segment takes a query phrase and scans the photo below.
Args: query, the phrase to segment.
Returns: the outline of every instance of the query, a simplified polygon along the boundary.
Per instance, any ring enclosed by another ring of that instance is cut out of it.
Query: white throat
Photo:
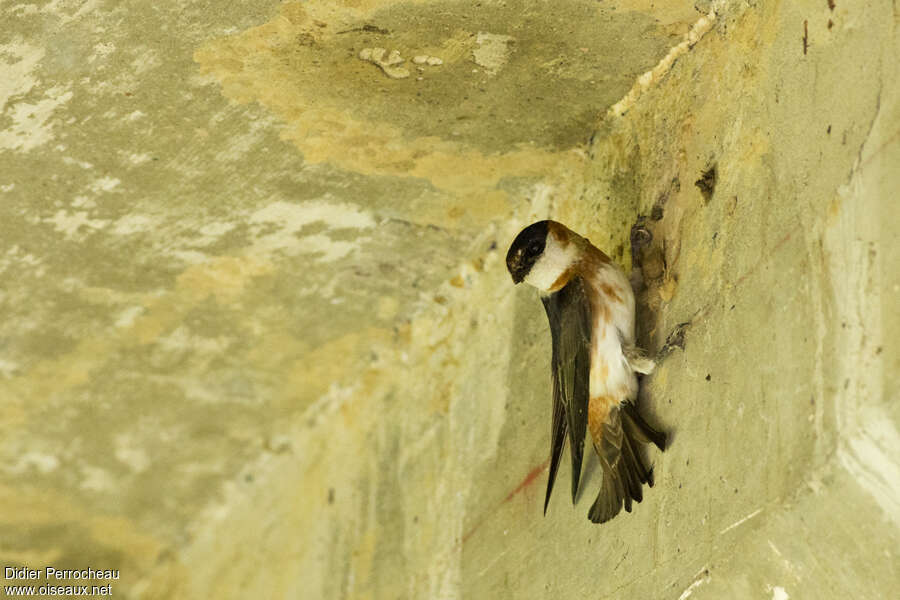
[[[554,235],[550,234],[547,237],[544,251],[523,280],[542,291],[549,291],[562,275],[577,261],[579,253],[577,244],[573,243],[562,245],[558,242]]]

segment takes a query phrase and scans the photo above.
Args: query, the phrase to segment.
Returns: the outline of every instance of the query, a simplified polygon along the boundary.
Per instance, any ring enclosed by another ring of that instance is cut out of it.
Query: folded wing
[[[572,498],[575,502],[580,478],[589,399],[590,349],[592,321],[590,305],[583,280],[578,276],[573,276],[563,288],[542,298],[550,325],[552,340],[552,360],[553,408],[550,468],[544,508],[545,514],[555,480],[563,447],[568,433],[572,463]]]

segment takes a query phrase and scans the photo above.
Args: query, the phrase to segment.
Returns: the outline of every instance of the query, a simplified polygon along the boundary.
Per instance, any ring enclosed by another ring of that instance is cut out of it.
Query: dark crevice
[[[717,181],[717,166],[714,162],[706,169],[702,173],[700,178],[694,184],[699,188],[704,199],[707,203],[710,201],[713,195]]]

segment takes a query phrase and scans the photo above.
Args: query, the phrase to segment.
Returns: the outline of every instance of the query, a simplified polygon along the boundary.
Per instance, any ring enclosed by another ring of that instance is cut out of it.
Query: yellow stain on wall
[[[477,65],[469,60],[477,32],[448,31],[441,44],[418,42],[414,32],[398,31],[384,42],[404,49],[406,65],[413,69],[413,76],[406,80],[391,80],[372,65],[356,57],[361,48],[344,33],[357,31],[365,21],[358,8],[292,4],[285,4],[270,22],[227,37],[211,40],[195,51],[194,58],[202,71],[220,82],[223,95],[240,104],[260,103],[284,122],[281,137],[295,145],[308,163],[328,163],[362,175],[388,175],[424,179],[451,196],[449,203],[425,208],[430,220],[449,220],[451,225],[464,218],[479,222],[509,213],[507,194],[495,186],[509,175],[561,180],[580,170],[583,157],[576,152],[511,141],[501,152],[486,151],[454,131],[452,121],[435,136],[433,126],[425,133],[421,122],[397,118],[406,108],[415,106],[421,119],[421,101],[414,91],[416,71],[411,62],[412,53],[436,53],[445,62],[439,69],[421,72],[439,86],[458,86],[461,72],[470,73]],[[428,100],[434,123],[453,120],[446,114],[453,99],[432,95]],[[515,115],[493,106],[498,115],[478,114],[474,118],[488,127],[492,121]],[[453,76],[446,70],[455,64],[459,68]],[[422,207],[416,207],[420,219]]]
[[[270,273],[273,269],[272,263],[249,256],[235,257],[231,256],[221,256],[200,264],[190,266],[177,277],[177,285],[182,295],[187,296],[194,301],[200,301],[211,295],[215,296],[217,300],[227,302],[232,301],[244,291],[246,285],[255,277]]]
[[[156,563],[164,546],[156,537],[145,532],[132,520],[122,517],[105,515],[86,511],[72,498],[64,496],[53,490],[44,490],[18,485],[14,488],[0,485],[0,506],[5,507],[0,519],[0,525],[12,524],[29,526],[37,529],[47,527],[59,528],[61,524],[70,523],[76,526],[81,535],[91,538],[97,546],[117,549],[128,548],[127,557],[131,564],[123,566],[147,570]],[[33,558],[23,554],[24,564],[35,565],[52,565],[54,560],[62,557],[60,549],[50,549],[42,552],[34,551],[41,559],[34,562]],[[133,583],[137,578],[132,570],[126,579]],[[85,539],[84,546],[89,545]]]

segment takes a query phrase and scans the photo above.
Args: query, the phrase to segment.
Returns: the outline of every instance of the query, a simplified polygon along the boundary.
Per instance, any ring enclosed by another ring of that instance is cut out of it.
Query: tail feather
[[[665,434],[652,429],[638,414],[634,406],[629,403],[622,403],[622,434],[620,450],[613,461],[603,461],[603,455],[609,455],[608,451],[601,454],[601,467],[603,471],[602,485],[597,497],[589,512],[589,519],[596,523],[603,523],[615,517],[621,510],[623,506],[627,512],[632,512],[632,501],[641,502],[643,498],[642,486],[646,484],[653,487],[653,470],[646,465],[641,455],[639,443],[655,443],[662,451],[665,447]]]
[[[628,495],[626,496],[625,505],[626,511],[630,512],[631,506],[631,498],[640,503],[643,499],[642,486],[643,482],[647,482],[647,471],[644,467],[643,463],[633,447],[630,439],[626,434],[623,444],[623,458],[625,462],[632,461],[635,468],[626,468],[622,470],[624,472]]]
[[[623,422],[626,432],[630,433],[634,438],[645,444],[652,443],[663,452],[666,448],[667,437],[665,433],[656,430],[652,427],[642,418],[634,404],[626,401],[622,405],[624,417]]]
[[[602,485],[601,489],[596,499],[589,512],[589,519],[595,523],[603,523],[611,519],[620,512],[622,505],[622,498],[615,489],[615,484],[614,479],[610,472],[604,470]]]

